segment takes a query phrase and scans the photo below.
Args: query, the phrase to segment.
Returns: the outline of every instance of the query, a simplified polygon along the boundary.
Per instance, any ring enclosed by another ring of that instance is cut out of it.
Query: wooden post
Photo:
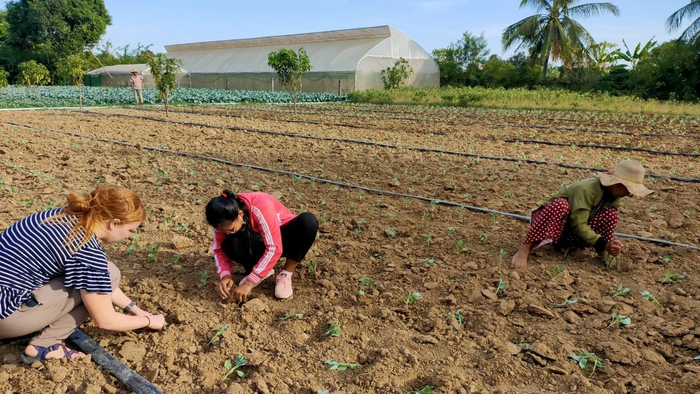
[[[274,78],[272,78],[271,81],[271,90],[272,92],[276,91],[274,89]]]
[[[229,79],[227,76],[226,81],[226,90],[229,90]]]
[[[342,80],[339,79],[338,82],[338,96],[340,96],[342,91]]]

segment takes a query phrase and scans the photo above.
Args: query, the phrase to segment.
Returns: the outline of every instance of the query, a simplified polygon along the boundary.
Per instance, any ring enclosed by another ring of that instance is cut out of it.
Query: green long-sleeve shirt
[[[569,204],[569,219],[566,224],[574,234],[589,244],[599,249],[600,240],[601,236],[595,233],[587,223],[592,214],[605,207],[609,207],[618,208],[621,204],[620,198],[615,198],[609,190],[601,184],[599,178],[591,178],[578,181],[564,187],[552,197],[552,199],[563,198],[567,200]]]

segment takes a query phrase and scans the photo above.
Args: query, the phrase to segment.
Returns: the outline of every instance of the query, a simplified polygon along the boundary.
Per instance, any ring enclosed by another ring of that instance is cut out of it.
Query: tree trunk
[[[544,84],[546,81],[547,69],[549,57],[549,53],[547,53],[547,54],[544,61],[543,71],[542,75],[541,84]]]
[[[40,101],[40,99],[39,86],[37,85],[34,86],[36,101]]]
[[[164,97],[165,101],[166,115],[167,118],[168,114],[168,94],[166,93]]]
[[[82,111],[82,84],[80,84],[78,85],[79,91],[79,106]]]

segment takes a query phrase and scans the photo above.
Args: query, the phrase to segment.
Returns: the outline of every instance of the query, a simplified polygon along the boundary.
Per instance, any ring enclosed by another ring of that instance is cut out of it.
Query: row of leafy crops
[[[292,99],[288,92],[283,92],[213,89],[193,88],[177,88],[169,101],[172,104],[234,103],[291,103]],[[0,94],[0,108],[49,107],[78,106],[78,88],[71,86],[43,86],[38,88],[39,96],[37,101],[36,88],[16,86],[11,86],[3,89]],[[115,105],[134,104],[134,96],[130,88],[106,87],[83,87],[83,105],[88,106]],[[298,102],[331,102],[340,101],[344,97],[329,93],[301,93],[298,98]],[[145,88],[143,94],[145,104],[159,104],[163,102],[157,98],[157,90],[153,88]]]

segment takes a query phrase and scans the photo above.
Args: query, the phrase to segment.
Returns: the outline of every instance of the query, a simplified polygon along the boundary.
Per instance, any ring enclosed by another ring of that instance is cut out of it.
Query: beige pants
[[[30,341],[31,345],[46,347],[61,342],[86,320],[89,315],[86,307],[82,304],[82,300],[78,289],[64,287],[64,277],[56,277],[43,286],[31,292],[39,304],[33,307],[23,305],[8,317],[0,320],[0,339],[24,336],[39,331],[41,332]],[[113,291],[117,288],[121,277],[119,269],[109,261],[108,266]]]
[[[138,104],[143,104],[143,100],[142,89],[135,89],[133,90],[135,97],[135,103]]]

